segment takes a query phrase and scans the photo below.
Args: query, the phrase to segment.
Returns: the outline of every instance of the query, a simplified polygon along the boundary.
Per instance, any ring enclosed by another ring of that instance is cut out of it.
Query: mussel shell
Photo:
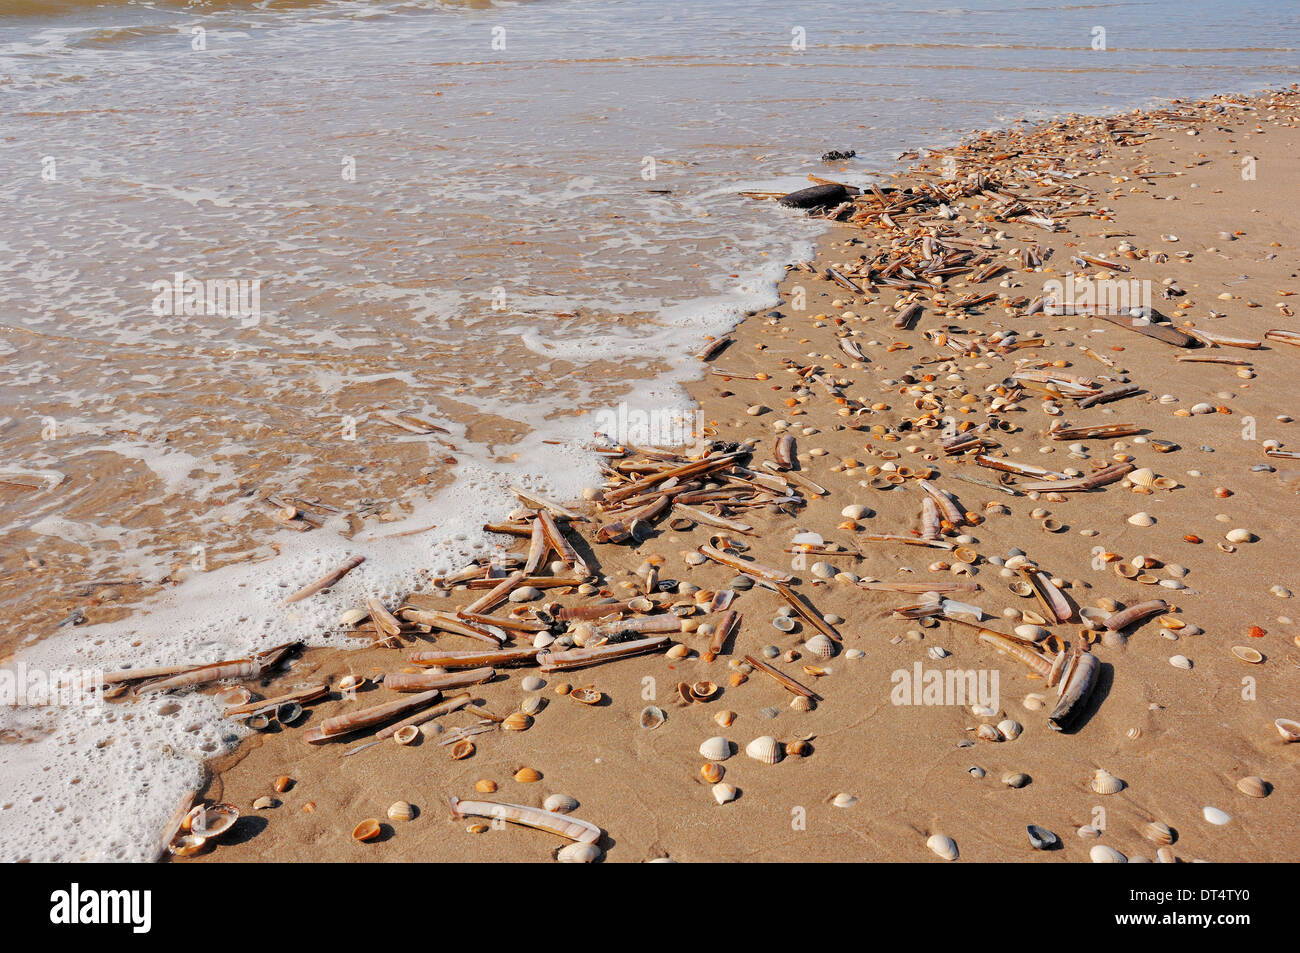
[[[1060,844],[1060,838],[1051,831],[1038,825],[1031,824],[1026,827],[1031,846],[1036,850],[1051,850]]]

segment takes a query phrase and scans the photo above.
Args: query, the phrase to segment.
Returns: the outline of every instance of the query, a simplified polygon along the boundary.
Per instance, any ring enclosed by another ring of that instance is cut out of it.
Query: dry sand
[[[981,557],[970,576],[983,590],[963,598],[989,612],[988,627],[1011,631],[1003,610],[1040,608],[1012,593],[993,558],[1020,547],[1082,607],[1164,598],[1199,634],[1166,639],[1156,618],[1093,647],[1105,666],[1090,710],[1075,731],[1050,731],[1045,712],[1022,706],[1028,692],[1055,695],[1017,663],[980,646],[968,627],[893,619],[893,610],[920,597],[864,589],[797,569],[798,590],[823,613],[840,615],[844,646],[864,655],[774,663],[824,696],[812,712],[792,711],[790,694],[761,672],[732,687],[730,662],[769,645],[798,650],[811,632],[781,633],[771,623],[780,599],[758,588],[737,595],[743,624],[733,646],[711,664],[698,657],[706,638],[681,636],[697,652],[680,662],[656,654],[546,677],[545,705],[528,731],[479,734],[474,756],[455,762],[431,731],[409,748],[387,741],[345,759],[346,742],[309,747],[300,735],[327,716],[397,697],[383,687],[315,705],[300,725],[252,737],[220,764],[204,797],[237,805],[245,818],[197,861],[550,861],[563,840],[512,825],[475,834],[448,809],[449,797],[473,798],[477,779],[496,781],[494,800],[536,805],[556,791],[578,799],[576,816],[601,826],[607,861],[935,861],[925,842],[936,831],[956,840],[962,861],[1085,861],[1096,843],[1153,860],[1157,849],[1140,831],[1153,818],[1177,832],[1171,851],[1179,860],[1274,861],[1294,858],[1300,843],[1294,819],[1300,745],[1285,745],[1273,720],[1300,717],[1295,602],[1270,588],[1300,589],[1294,554],[1300,463],[1264,456],[1265,439],[1295,448],[1298,349],[1285,343],[1197,352],[1249,361],[1249,377],[1231,365],[1175,363],[1180,349],[1089,317],[1024,316],[994,302],[950,318],[929,302],[914,330],[892,328],[893,288],[856,295],[798,268],[788,274],[779,310],[747,319],[693,390],[721,441],[757,440],[753,465],[772,458],[775,420],[792,422],[802,474],[829,489],[790,516],[762,509],[733,514],[756,527],[749,557],[788,569],[792,534],[807,529],[865,555],[826,558],[836,569],[884,581],[967,579],[927,568],[945,552],[863,540],[861,534],[915,532],[922,493],[912,483],[884,491],[864,486],[883,449],[900,453],[896,465],[934,468],[934,481],[983,520],[968,530]],[[1300,197],[1300,100],[1293,89],[1268,98],[1170,106],[1164,119],[1128,117],[1112,124],[1153,133],[1128,145],[1049,126],[1031,140],[1003,133],[927,157],[931,171],[955,154],[961,178],[991,155],[1021,152],[1058,154],[1093,201],[1054,234],[1013,220],[988,227],[998,256],[1032,242],[1054,252],[1039,272],[1013,267],[974,290],[1033,298],[1080,253],[1121,261],[1154,286],[1155,307],[1179,324],[1260,340],[1269,328],[1296,328],[1295,200]],[[919,415],[904,375],[929,384],[955,420],[984,420],[990,388],[1010,376],[1018,359],[1060,361],[1064,373],[1119,376],[1077,348],[1085,344],[1142,387],[1141,394],[1083,410],[1063,401],[1070,426],[1133,422],[1179,449],[1163,454],[1130,437],[1089,441],[1087,461],[1045,435],[1053,420],[1032,390],[1001,416],[1017,429],[993,434],[1010,457],[1044,467],[1088,469],[1121,453],[1179,484],[1143,495],[1121,483],[1056,501],[1004,495],[951,478],[954,471],[991,481],[998,473],[941,455],[934,428],[879,438]],[[593,544],[594,523],[579,524],[580,550],[618,596],[647,557],[663,556],[662,576],[720,589],[736,574],[717,565],[687,566],[682,557],[713,535],[705,526],[677,533],[663,519],[640,546]],[[891,674],[914,667],[998,671],[999,714],[980,718],[966,705],[893,705]],[[403,669],[408,649],[309,652],[260,690],[269,696],[306,681]],[[1046,347],[960,357],[926,340],[923,331],[950,324],[973,336],[1003,328],[1046,337]],[[1094,564],[1094,549],[1187,567],[1181,591],[1132,581]],[[874,225],[836,228],[821,243],[816,268],[847,268],[890,236]],[[740,797],[719,807],[700,774],[699,743],[721,733],[742,749],[722,765]],[[743,755],[744,745],[758,735],[812,739],[810,754],[766,766]],[[472,692],[497,716],[517,708],[528,669],[510,669]],[[819,385],[803,393],[785,362],[843,379],[846,398],[880,409],[848,417]],[[724,685],[714,701],[688,705],[677,699],[677,683],[705,678]],[[975,727],[1009,717],[1024,725],[1014,741],[977,741]],[[588,707],[552,691],[557,682],[597,686],[606,702]],[[979,239],[980,196],[956,205],[962,238]],[[282,774],[295,779],[277,807],[256,812],[251,805]],[[1035,853],[1025,836],[1028,823],[1055,831],[1063,849]],[[1100,797],[1088,784],[1098,767],[1124,780],[1122,792]],[[378,842],[354,843],[349,832],[367,816],[386,822]],[[1233,527],[1250,528],[1260,539],[1225,553],[1217,545]],[[640,728],[637,713],[653,700],[669,717],[657,731]],[[1266,798],[1245,797],[1236,783],[1258,775],[1273,786]],[[419,808],[415,820],[388,822],[384,812],[399,799]],[[1258,648],[1266,660],[1249,666],[1230,654],[1234,644]],[[852,362],[835,341],[850,334],[869,360]],[[857,502],[872,513],[845,529],[841,508]],[[1049,534],[1030,513],[1041,507],[1066,528]],[[1125,235],[1148,259],[1114,257]],[[1226,827],[1206,823],[1206,805],[1232,815]],[[713,717],[724,708],[739,713],[733,726],[720,730]],[[437,647],[467,650],[474,643],[444,634]],[[1063,641],[1079,641],[1078,623],[1053,627]],[[511,779],[525,765],[542,773],[536,784]],[[1160,298],[1168,278],[1187,292],[1181,299]],[[1125,520],[1140,510],[1157,520],[1142,529]],[[451,729],[471,722],[463,712],[438,720]],[[1019,790],[1002,783],[1009,772],[1032,779]],[[815,680],[801,669],[812,660],[830,671]],[[1243,177],[1242,157],[1257,156],[1254,179]],[[839,792],[858,798],[849,808],[827,803]],[[444,603],[461,606],[473,597],[457,590]],[[1219,412],[1182,416],[1203,401]],[[1190,671],[1169,664],[1176,653],[1192,660]],[[1077,833],[1086,824],[1101,828],[1096,840]],[[557,597],[567,605],[591,602],[572,593]],[[1069,129],[1094,130],[1093,121],[1070,120]],[[769,375],[764,382],[716,374]],[[1146,179],[1134,171],[1178,173]]]

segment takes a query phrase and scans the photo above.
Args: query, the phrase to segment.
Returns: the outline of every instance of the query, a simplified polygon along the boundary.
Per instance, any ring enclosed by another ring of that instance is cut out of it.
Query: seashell
[[[858,798],[848,793],[841,792],[835,795],[831,801],[832,805],[839,808],[845,808],[850,807],[857,803]]]
[[[455,760],[463,760],[468,758],[474,754],[476,750],[474,743],[468,739],[463,739],[454,745],[451,751],[451,757]]]
[[[297,721],[303,716],[304,712],[302,705],[296,702],[287,702],[278,706],[276,713],[276,719],[283,725],[290,725]]]
[[[980,724],[976,730],[976,736],[982,740],[993,742],[999,742],[1004,740],[1003,734],[996,726],[989,724]]]
[[[515,781],[522,783],[534,783],[542,779],[541,773],[529,767],[522,767],[513,776]]]
[[[712,786],[711,790],[716,801],[719,805],[723,805],[737,799],[739,792],[735,786],[725,782],[718,782]]]
[[[772,621],[772,625],[780,631],[785,632],[791,632],[795,627],[795,620],[789,616],[776,616]]]
[[[785,752],[792,756],[803,757],[809,755],[813,749],[809,740],[799,739],[789,743],[785,747]]]
[[[1036,850],[1051,850],[1060,843],[1059,837],[1051,831],[1038,825],[1031,824],[1026,827],[1031,847]]]
[[[1175,863],[1175,857],[1173,851],[1168,847],[1161,847],[1156,851],[1158,863]]]
[[[1026,623],[1015,627],[1014,632],[1019,637],[1031,640],[1035,642],[1040,642],[1048,637],[1050,633],[1047,629],[1037,625]]]
[[[1131,740],[1136,740],[1140,738],[1142,734],[1142,729],[1136,726],[1129,729],[1126,736]]]
[[[1129,481],[1139,486],[1149,487],[1153,486],[1157,478],[1155,473],[1149,468],[1144,467],[1134,470],[1128,474]]]
[[[1131,525],[1142,527],[1148,527],[1154,525],[1156,521],[1149,513],[1143,512],[1138,512],[1128,517],[1127,522]]]
[[[666,721],[666,713],[660,708],[652,705],[643,708],[640,714],[640,723],[642,727],[651,730],[658,728]]]
[[[233,805],[222,803],[201,807],[192,812],[189,829],[190,833],[206,839],[211,839],[219,836],[231,828],[239,818],[240,812]]]
[[[745,753],[751,758],[766,764],[774,764],[779,762],[783,756],[781,743],[771,736],[760,736],[752,741],[746,746]]]
[[[1002,778],[1002,783],[1014,789],[1019,789],[1028,785],[1032,780],[1029,775],[1022,773],[1007,773]]]
[[[1107,845],[1097,844],[1090,849],[1090,858],[1093,863],[1127,863],[1127,857],[1117,850]]]
[[[555,813],[568,814],[578,807],[579,803],[576,799],[569,795],[560,793],[549,795],[543,802],[543,807],[548,811]]]
[[[589,687],[572,689],[568,696],[581,703],[588,705],[594,705],[599,703],[603,698],[603,694],[594,688]]]
[[[395,742],[399,745],[407,746],[413,743],[420,735],[420,730],[418,726],[414,725],[406,725],[399,729],[393,736]]]
[[[1009,589],[1015,594],[1024,597],[1029,597],[1034,595],[1034,589],[1028,582],[1021,580],[1009,584]]]
[[[1023,727],[1017,722],[1011,719],[1005,719],[997,724],[997,728],[1002,734],[1006,740],[1014,740],[1022,733]]]
[[[274,797],[263,795],[254,800],[252,805],[255,810],[263,810],[275,808],[280,802]]]
[[[352,833],[353,839],[361,842],[365,842],[373,840],[379,836],[382,830],[381,826],[378,820],[373,818],[368,818],[357,824]]]
[[[720,687],[712,681],[702,680],[692,684],[689,689],[690,695],[694,700],[702,702],[710,699],[717,695]]]
[[[707,762],[700,767],[700,775],[708,784],[714,784],[721,780],[725,773],[725,769],[720,765],[713,762]]]
[[[1177,837],[1169,825],[1153,820],[1142,826],[1141,831],[1143,837],[1156,844],[1166,846],[1172,844]]]
[[[807,712],[812,710],[814,706],[812,699],[802,695],[797,695],[792,698],[790,705],[791,709],[801,712]]]
[[[813,654],[823,659],[832,658],[836,652],[836,646],[833,640],[824,634],[818,633],[804,642],[804,647]]]
[[[1237,787],[1240,792],[1252,798],[1264,798],[1270,793],[1271,785],[1258,776],[1249,776],[1241,779],[1237,782]]]
[[[523,586],[511,591],[508,597],[509,601],[515,603],[521,603],[533,601],[541,598],[542,594],[541,590],[530,586]]]
[[[1046,702],[1044,696],[1036,693],[1029,693],[1023,700],[1022,704],[1025,709],[1032,711],[1042,710],[1045,706]]]
[[[364,676],[350,674],[341,678],[335,687],[335,690],[342,692],[354,691],[363,686],[367,680]]]
[[[598,860],[604,852],[599,847],[593,844],[575,842],[567,845],[559,850],[556,855],[557,862],[566,863],[592,863]]]
[[[248,727],[257,731],[263,731],[269,728],[271,719],[267,714],[258,714],[245,719],[244,724]]]
[[[1294,720],[1283,718],[1275,719],[1274,725],[1285,741],[1289,743],[1300,741],[1300,723]]]
[[[1250,531],[1242,528],[1237,528],[1228,532],[1225,536],[1228,542],[1235,543],[1245,543],[1257,541],[1258,537]]]
[[[1182,655],[1174,655],[1168,660],[1173,667],[1183,670],[1190,670],[1193,666],[1191,660]]]
[[[523,700],[520,706],[520,713],[527,716],[532,716],[538,713],[546,704],[546,699],[539,696],[531,696]]]
[[[1207,806],[1203,808],[1203,817],[1209,823],[1218,826],[1223,826],[1228,824],[1231,820],[1231,816],[1219,809],[1211,806]]]
[[[841,516],[852,520],[859,520],[865,518],[871,511],[869,507],[858,504],[852,504],[844,507],[841,511]]]
[[[533,719],[530,715],[521,711],[512,713],[504,718],[501,723],[502,729],[510,731],[523,731],[528,729],[533,723]]]
[[[475,782],[475,790],[479,793],[491,794],[497,790],[497,784],[493,781],[489,779],[481,779]]]
[[[968,547],[958,547],[952,551],[952,557],[962,564],[969,565],[976,563],[980,555],[974,550]]]
[[[968,773],[976,780],[981,780],[985,777],[986,773],[983,768],[977,766],[973,766],[968,769]]]
[[[368,618],[369,614],[368,610],[357,608],[353,608],[345,611],[340,615],[338,625],[348,627],[354,626]]]
[[[959,855],[957,844],[952,838],[939,834],[933,834],[926,840],[926,845],[929,850],[944,860],[949,861],[955,861]]]
[[[1125,786],[1125,782],[1102,769],[1098,769],[1089,784],[1095,792],[1101,795],[1110,795],[1120,792]]]
[[[1252,664],[1259,664],[1264,660],[1264,656],[1258,651],[1248,646],[1239,646],[1231,646],[1231,653],[1242,661]]]
[[[415,816],[416,810],[412,805],[407,802],[399,800],[395,802],[388,808],[387,815],[390,820],[399,821],[411,821]]]
[[[715,736],[708,739],[700,745],[699,752],[701,756],[710,761],[726,761],[731,755],[731,743],[725,738],[721,736]]]
[[[293,780],[287,776],[281,776],[276,778],[272,785],[274,790],[278,793],[283,793],[293,786]]]
[[[545,680],[537,676],[526,676],[521,683],[521,687],[524,691],[533,692],[540,691],[546,684]]]
[[[252,692],[244,686],[230,686],[218,691],[214,697],[223,706],[233,707],[245,704],[252,698]]]
[[[689,647],[681,643],[676,643],[666,653],[667,657],[674,660],[679,660],[684,659],[689,656],[691,651]]]
[[[836,575],[837,571],[831,564],[823,561],[814,562],[810,569],[812,575],[819,579],[827,580],[832,578]]]
[[[183,834],[174,839],[168,847],[169,853],[175,856],[185,857],[197,854],[206,845],[206,838],[191,834]]]
[[[1101,836],[1101,831],[1095,827],[1089,825],[1085,825],[1078,828],[1077,833],[1078,837],[1086,839],[1097,838]]]

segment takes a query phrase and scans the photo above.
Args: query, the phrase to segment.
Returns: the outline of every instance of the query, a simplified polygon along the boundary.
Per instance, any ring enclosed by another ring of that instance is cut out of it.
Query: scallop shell
[[[836,646],[833,640],[824,634],[818,633],[804,642],[804,647],[813,654],[823,659],[828,659],[834,656],[836,652]]]
[[[1156,844],[1164,846],[1172,844],[1175,839],[1175,834],[1169,826],[1161,822],[1152,820],[1141,827],[1141,832],[1143,837]]]
[[[352,833],[353,839],[363,842],[369,841],[377,838],[380,834],[382,829],[378,820],[373,818],[368,818],[357,824]]]
[[[959,855],[957,844],[952,838],[939,834],[933,834],[926,841],[927,848],[945,861],[955,861]]]
[[[642,727],[651,730],[658,728],[665,722],[667,717],[665,712],[660,708],[652,705],[644,707],[640,714],[640,723]]]
[[[407,802],[403,801],[396,801],[388,808],[387,815],[390,820],[399,821],[408,821],[413,819],[415,815],[415,808]]]
[[[578,808],[579,803],[576,799],[569,795],[561,793],[557,793],[549,796],[543,801],[543,806],[546,810],[554,813],[567,814]]]
[[[1117,850],[1107,845],[1097,844],[1090,849],[1090,858],[1093,863],[1127,863],[1127,857]]]
[[[1210,806],[1203,807],[1203,817],[1209,823],[1218,826],[1223,826],[1228,824],[1231,820],[1231,816],[1225,812],[1217,808]]]
[[[1005,719],[997,724],[997,728],[1006,740],[1013,740],[1019,736],[1024,728],[1017,722],[1012,719]]]
[[[593,863],[601,857],[603,852],[599,847],[593,844],[575,842],[567,845],[557,852],[556,859],[562,863]]]
[[[1247,796],[1254,798],[1261,798],[1265,797],[1269,794],[1271,786],[1263,779],[1257,776],[1250,776],[1240,779],[1237,783],[1237,787],[1239,791]]]
[[[420,730],[418,726],[414,725],[406,725],[396,731],[393,736],[395,742],[399,745],[407,746],[413,743],[420,735]]]
[[[716,802],[720,805],[728,803],[734,800],[738,797],[738,789],[734,786],[725,782],[717,782],[711,789]]]
[[[532,725],[533,721],[530,715],[522,712],[514,712],[507,716],[502,720],[501,725],[504,730],[515,731],[523,731],[528,729]]]
[[[715,784],[721,780],[725,773],[725,769],[721,765],[711,762],[707,762],[701,766],[700,771],[701,776],[708,784]]]
[[[731,744],[725,737],[715,736],[708,739],[700,745],[699,752],[701,756],[710,761],[726,761],[731,755]]]
[[[1091,788],[1100,795],[1110,795],[1120,792],[1125,786],[1125,782],[1102,769],[1098,769],[1090,783]]]
[[[750,758],[766,764],[774,764],[779,762],[783,756],[781,743],[771,736],[761,736],[751,741],[746,747],[745,752]]]

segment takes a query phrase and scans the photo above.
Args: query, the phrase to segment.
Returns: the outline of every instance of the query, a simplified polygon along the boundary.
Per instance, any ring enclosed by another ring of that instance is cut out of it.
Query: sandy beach
[[[835,219],[810,262],[791,262],[777,307],[753,314],[712,350],[689,390],[700,406],[708,448],[605,448],[606,483],[579,500],[521,500],[505,540],[517,558],[386,601],[385,615],[329,589],[309,596],[369,634],[373,618],[401,628],[368,650],[309,649],[247,685],[256,700],[328,683],[299,720],[254,732],[212,765],[199,802],[234,805],[240,820],[177,862],[320,861],[552,861],[568,838],[452,811],[452,798],[541,808],[547,800],[601,831],[585,860],[711,862],[760,861],[1019,862],[1291,860],[1300,846],[1293,817],[1300,749],[1274,721],[1300,718],[1300,632],[1294,624],[1297,451],[1295,199],[1300,198],[1300,96],[1293,88],[1256,97],[1227,96],[1106,118],[1076,117],[917,148],[913,168],[860,195],[835,195],[816,213]],[[418,653],[494,652],[493,620],[510,619],[506,647],[591,648],[599,664],[550,672],[498,665],[488,682],[443,690],[443,702],[467,691],[472,703],[424,723],[408,746],[389,739],[344,756],[379,727],[305,743],[328,719],[409,697],[382,685],[384,675],[439,671],[410,661]],[[1052,662],[1097,659],[1097,676],[1060,731],[1047,722],[1059,702]],[[604,627],[617,620],[668,619],[674,630],[643,655],[598,661],[630,636]],[[1068,291],[1071,276],[1127,293],[1110,322]],[[951,671],[996,688],[987,700],[914,692]],[[446,631],[457,613],[504,580],[498,601],[479,609],[478,638]],[[519,582],[532,539],[543,548],[527,576],[586,579],[586,586]],[[769,764],[746,753],[756,739],[773,738],[780,760]],[[604,602],[623,608],[582,622],[562,615]],[[1121,612],[1157,599],[1167,604],[1109,628]],[[381,822],[376,838],[352,836],[367,818]],[[727,741],[712,761],[700,749],[716,737]],[[1131,318],[1143,295],[1156,316]],[[789,575],[788,598],[766,577]],[[759,566],[747,575],[713,557]],[[592,705],[566,689],[598,692]]]

